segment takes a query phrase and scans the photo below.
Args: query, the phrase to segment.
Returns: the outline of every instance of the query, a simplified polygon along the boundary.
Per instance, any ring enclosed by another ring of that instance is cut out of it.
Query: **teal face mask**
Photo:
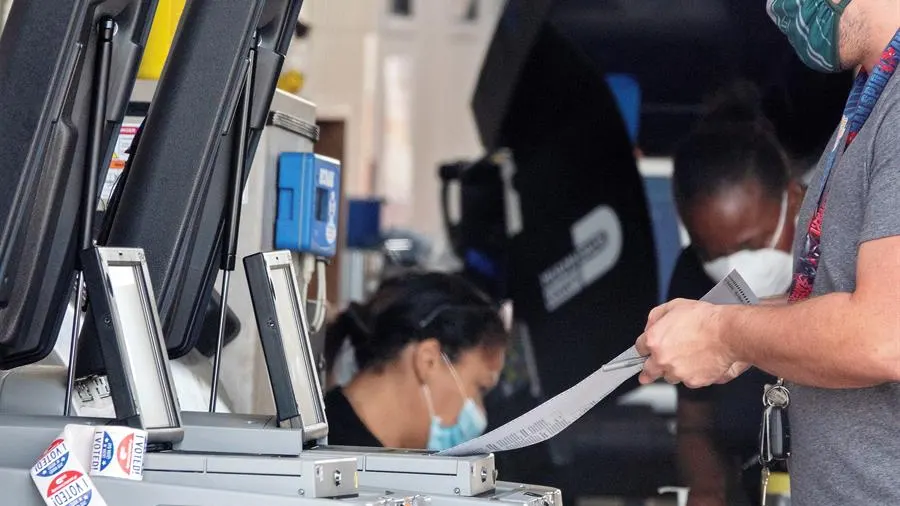
[[[447,357],[443,356],[445,362],[449,368],[464,400],[463,405],[458,415],[456,424],[449,426],[443,426],[440,417],[436,416],[431,397],[430,391],[427,385],[422,385],[423,393],[429,410],[431,421],[427,449],[433,451],[440,451],[448,449],[475,438],[481,435],[487,427],[487,420],[485,415],[472,399],[465,395],[461,382],[452,364]]]
[[[851,0],[841,0],[837,3],[827,0],[767,0],[767,12],[778,27],[787,37],[800,59],[810,68],[823,72],[832,73],[841,71],[839,51],[839,32],[840,16]]]

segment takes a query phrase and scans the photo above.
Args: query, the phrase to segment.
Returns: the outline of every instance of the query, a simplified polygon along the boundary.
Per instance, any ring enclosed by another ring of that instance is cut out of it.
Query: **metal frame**
[[[150,431],[150,442],[169,443],[180,441],[183,436],[180,408],[168,363],[160,320],[157,311],[155,298],[143,250],[138,248],[112,248],[94,247],[83,252],[81,256],[88,294],[95,312],[95,324],[108,372],[117,417],[129,424]],[[117,288],[119,276],[123,273],[113,271],[121,267],[128,267],[133,277],[126,281],[136,286],[140,312],[129,306],[135,300],[127,300],[125,292]],[[166,424],[162,426],[150,421],[151,412],[154,417],[165,414]],[[148,386],[155,389],[146,395]],[[142,344],[139,339],[148,340]]]
[[[261,342],[267,365],[279,422],[288,422],[292,428],[302,428],[304,444],[314,442],[327,436],[328,428],[322,391],[310,344],[308,319],[296,281],[297,277],[290,251],[275,251],[255,254],[244,258],[244,265]],[[287,303],[293,311],[293,321],[283,322],[278,312],[278,301],[287,298]],[[311,395],[315,413],[303,413],[304,409],[297,398],[304,393]],[[299,349],[287,340],[288,332],[281,331],[288,326],[294,326],[300,339]],[[275,277],[284,277],[284,283],[274,283]]]

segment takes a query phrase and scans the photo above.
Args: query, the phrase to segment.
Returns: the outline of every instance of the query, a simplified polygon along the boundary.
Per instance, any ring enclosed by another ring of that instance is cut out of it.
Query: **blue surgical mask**
[[[423,392],[428,408],[431,421],[427,449],[433,451],[440,451],[448,449],[480,436],[485,430],[487,426],[487,420],[484,413],[471,398],[466,396],[460,380],[452,364],[444,354],[443,359],[449,368],[464,400],[463,405],[457,417],[456,425],[448,426],[442,425],[441,419],[436,414],[434,409],[430,390],[427,385],[422,385]]]
[[[840,17],[851,0],[841,0],[835,3],[830,0],[767,0],[767,12],[778,27],[787,37],[800,59],[808,66],[817,71],[830,73],[842,71],[839,52],[839,33]]]

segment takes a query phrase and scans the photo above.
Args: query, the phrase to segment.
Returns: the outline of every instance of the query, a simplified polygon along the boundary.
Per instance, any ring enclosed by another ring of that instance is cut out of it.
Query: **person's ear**
[[[428,338],[416,344],[413,353],[413,365],[417,378],[421,384],[428,384],[436,372],[442,364],[441,348],[440,343],[436,338]]]

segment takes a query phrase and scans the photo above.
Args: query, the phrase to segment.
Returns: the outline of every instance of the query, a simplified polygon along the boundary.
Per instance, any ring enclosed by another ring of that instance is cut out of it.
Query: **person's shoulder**
[[[878,166],[886,163],[893,164],[890,160],[897,158],[900,147],[895,141],[897,129],[900,128],[900,69],[897,70],[889,80],[884,90],[873,108],[868,122],[874,123],[872,132],[868,136],[866,143],[869,148],[870,164],[875,167],[869,175],[871,178],[876,171]]]
[[[889,116],[895,118],[900,117],[900,70],[899,68],[888,80],[880,97],[872,110],[872,115],[885,117]]]
[[[341,387],[335,387],[327,392],[324,399],[326,412],[329,420],[329,432],[328,439],[330,444],[337,446],[354,446],[377,447],[383,446],[356,413]]]
[[[325,392],[324,397],[324,402],[326,407],[346,404],[350,404],[349,403],[342,389],[339,385]]]

